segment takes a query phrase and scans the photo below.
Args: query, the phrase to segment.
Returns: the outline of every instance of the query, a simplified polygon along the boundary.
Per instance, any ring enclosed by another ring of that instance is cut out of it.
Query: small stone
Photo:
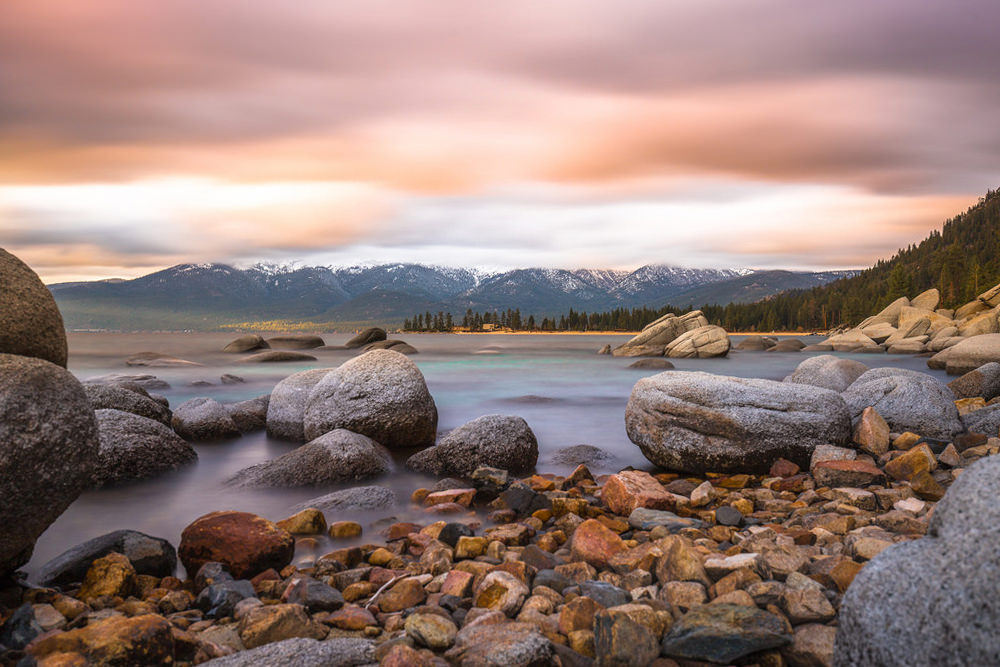
[[[488,545],[488,541],[486,537],[478,536],[461,536],[456,542],[454,555],[456,559],[471,559],[479,557],[485,553]]]
[[[597,568],[607,568],[611,559],[614,555],[623,551],[627,548],[618,534],[614,532],[595,519],[588,519],[579,525],[573,535],[571,550],[573,558],[577,560],[582,560]]]
[[[477,588],[475,596],[475,606],[500,611],[510,618],[516,616],[529,592],[529,587],[509,573],[501,570],[497,570],[487,574]]]
[[[89,661],[83,664],[114,665],[145,665],[170,664],[173,660],[174,643],[170,623],[163,617],[151,614],[130,617],[117,615],[102,619],[94,619],[85,627],[51,635],[34,641],[26,652],[42,664],[55,664],[57,654],[84,653]],[[50,655],[54,660],[45,660]]]
[[[662,654],[670,657],[709,661],[716,663],[729,664],[742,657],[768,649],[778,648],[790,644],[792,637],[782,619],[766,611],[739,605],[720,604],[703,606],[688,612],[677,621],[664,638],[662,644]]]
[[[647,665],[657,658],[660,652],[659,637],[652,629],[649,617],[656,614],[651,608],[644,605],[625,605],[625,606],[602,610],[595,615],[594,624],[594,638],[595,652],[599,665]],[[635,620],[632,615],[644,614],[645,618],[640,617],[645,623]]]
[[[707,602],[707,595],[706,588],[703,584],[692,581],[671,581],[664,584],[658,597],[672,606],[684,611],[703,605]]]
[[[573,599],[566,603],[560,611],[558,622],[559,632],[567,636],[572,632],[578,630],[592,630],[594,621],[594,615],[604,607],[589,597],[581,596]]]
[[[304,576],[293,578],[289,583],[281,597],[282,602],[302,605],[313,613],[321,611],[336,611],[344,605],[344,600],[341,592],[325,583],[309,577]]]
[[[982,397],[971,397],[955,400],[954,402],[960,416],[966,415],[986,407],[986,400]]]
[[[366,608],[350,605],[333,612],[326,617],[324,622],[336,628],[347,630],[351,630],[358,631],[370,626],[377,626],[378,623],[374,616]]]
[[[827,460],[818,463],[812,468],[812,473],[816,481],[817,485],[827,487],[864,487],[872,484],[884,477],[883,472],[877,467],[864,461],[850,460]]]
[[[919,499],[911,497],[897,501],[893,504],[893,508],[899,510],[918,514],[923,511],[927,504],[926,502]]]
[[[769,477],[780,477],[782,478],[791,477],[799,473],[800,467],[795,463],[783,458],[778,458],[772,465],[769,472]]]
[[[473,582],[475,578],[473,574],[459,570],[451,570],[446,576],[441,588],[442,595],[451,595],[459,598],[463,598],[467,597],[471,594]]]
[[[885,465],[885,472],[895,480],[912,480],[918,473],[934,471],[937,466],[936,458],[928,445],[924,443],[909,450],[904,454],[893,459]]]
[[[10,649],[22,650],[38,636],[42,634],[44,629],[36,617],[35,611],[30,603],[23,603],[0,627],[0,645]]]
[[[325,639],[328,633],[327,629],[310,619],[303,606],[295,604],[258,605],[250,609],[241,619],[239,625],[239,634],[245,646],[250,649],[267,644],[292,638],[300,638]]]
[[[877,457],[888,451],[890,442],[890,433],[889,426],[879,413],[872,407],[867,407],[862,412],[853,432],[853,441],[858,445],[860,449]]]
[[[691,492],[690,501],[690,505],[694,507],[701,507],[710,503],[715,498],[715,489],[711,483],[707,481],[699,485]]]
[[[910,486],[915,494],[922,499],[936,502],[942,499],[947,491],[943,487],[928,471],[922,471],[914,475],[910,482]]]
[[[830,490],[834,498],[852,506],[869,511],[875,511],[877,507],[877,503],[875,495],[868,491],[862,489],[847,487],[841,487]]]
[[[629,525],[637,530],[651,531],[659,527],[664,528],[666,533],[676,533],[687,528],[699,528],[704,526],[704,522],[694,518],[681,517],[672,512],[642,508],[636,508],[629,516]]]
[[[743,514],[738,510],[731,506],[721,506],[715,510],[716,523],[725,526],[739,526],[743,519]]]
[[[359,537],[363,534],[362,526],[358,523],[353,521],[337,521],[329,525],[328,534],[330,538],[337,539],[347,539]]]
[[[937,457],[938,462],[943,465],[953,468],[962,467],[964,462],[961,455],[953,443],[949,443],[941,453]]]
[[[841,593],[845,592],[853,581],[855,577],[862,568],[862,564],[849,560],[845,560],[837,564],[830,572],[830,576]]]
[[[449,503],[454,503],[466,508],[471,505],[476,493],[475,489],[449,489],[451,490],[438,491],[428,494],[423,500],[423,504],[428,507],[438,505]]]
[[[799,624],[809,622],[824,622],[832,619],[836,616],[836,612],[821,589],[811,588],[797,590],[787,589],[779,596],[779,606],[793,624]]]
[[[323,514],[320,510],[313,508],[307,508],[283,520],[279,521],[276,525],[281,528],[294,535],[319,535],[326,532],[327,526],[325,518]]]
[[[908,431],[901,434],[894,439],[892,443],[892,448],[899,450],[909,450],[919,442],[921,438],[918,434]]]
[[[602,498],[605,503],[614,513],[624,516],[630,515],[632,511],[639,507],[660,510],[672,510],[675,506],[677,497],[669,492],[650,474],[642,471],[628,470],[610,476],[602,489]]]
[[[135,593],[137,587],[136,572],[128,558],[121,554],[113,552],[94,561],[87,573],[78,595],[81,600],[88,602],[93,599],[104,596],[125,598]]]
[[[791,644],[781,649],[781,654],[791,667],[821,667],[833,664],[834,647],[836,628],[820,624],[810,623],[796,627]]]
[[[766,573],[764,563],[760,553],[741,553],[732,556],[724,557],[716,557],[707,559],[704,564],[705,570],[710,577],[717,580],[737,570],[745,568],[761,573]]]
[[[398,582],[391,588],[380,595],[378,602],[381,611],[388,613],[399,611],[422,604],[426,599],[427,595],[422,584],[415,578],[407,578]]]
[[[435,613],[413,613],[406,618],[405,627],[406,634],[411,637],[418,644],[436,650],[446,649],[453,645],[458,631],[457,627],[450,619]]]
[[[871,537],[862,537],[852,541],[852,550],[856,558],[867,561],[872,559],[884,550],[894,544],[890,541]]]

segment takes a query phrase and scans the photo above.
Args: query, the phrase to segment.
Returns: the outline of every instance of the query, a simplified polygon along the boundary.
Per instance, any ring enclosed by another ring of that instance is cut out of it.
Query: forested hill
[[[900,296],[911,296],[934,286],[941,291],[943,308],[954,308],[968,302],[990,287],[1000,282],[1000,190],[993,190],[965,212],[945,222],[941,230],[932,232],[924,241],[901,250],[889,260],[883,260],[856,276],[807,290],[788,292],[751,304],[733,304],[704,309],[709,319],[731,331],[766,330],[824,330],[843,324],[853,324],[878,311]]]

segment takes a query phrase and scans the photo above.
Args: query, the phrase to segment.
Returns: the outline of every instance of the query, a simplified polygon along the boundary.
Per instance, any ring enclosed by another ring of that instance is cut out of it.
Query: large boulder
[[[371,327],[362,331],[347,341],[343,346],[347,348],[358,348],[380,341],[385,341],[387,338],[386,330],[375,327]]]
[[[411,456],[407,462],[408,467],[427,474],[463,476],[471,474],[478,467],[485,466],[507,470],[514,473],[526,472],[534,468],[538,458],[538,447],[536,437],[524,419],[515,416],[489,415],[473,420],[451,431],[436,445]]]
[[[379,444],[365,436],[342,429],[338,429],[324,434],[310,442],[275,459],[243,469],[229,480],[229,484],[246,487],[288,487],[311,486],[350,480],[364,480],[384,474],[391,469],[391,459],[388,452]]]
[[[100,409],[95,412],[98,425],[100,444],[97,467],[94,474],[95,483],[99,486],[109,485],[152,478],[196,461],[198,457],[192,446],[163,423],[128,412],[111,409]]]
[[[271,347],[266,340],[264,340],[262,336],[254,334],[255,335],[246,335],[238,338],[232,341],[223,348],[223,352],[232,353],[241,353],[261,349],[267,349]]]
[[[948,373],[952,375],[960,375],[976,369],[985,364],[992,362],[1000,362],[1000,334],[995,333],[975,336],[961,341],[938,355],[943,358],[945,367]]]
[[[183,530],[177,554],[190,577],[208,562],[220,562],[236,579],[249,578],[270,568],[280,571],[291,562],[294,552],[294,539],[291,534],[270,521],[250,513],[231,511],[216,511],[198,518]]]
[[[92,563],[112,552],[121,554],[128,558],[136,573],[159,577],[174,576],[177,564],[176,550],[167,540],[131,530],[118,530],[97,537],[71,548],[43,565],[33,580],[43,586],[66,586],[82,582]]]
[[[859,329],[853,329],[832,336],[825,341],[825,344],[832,346],[833,350],[849,352],[856,351],[875,350],[879,349],[878,344],[873,340],[867,336]]]
[[[271,394],[266,417],[267,433],[271,438],[301,442],[305,441],[303,422],[306,405],[312,391],[322,378],[333,369],[326,368],[307,370],[292,374],[277,384]]]
[[[852,420],[858,420],[865,408],[872,407],[884,418],[892,431],[898,432],[912,431],[926,437],[949,439],[963,430],[954,401],[954,395],[946,386],[927,374],[898,368],[875,368],[864,373],[841,394],[850,410]]]
[[[843,391],[869,369],[863,363],[830,355],[819,355],[805,360],[796,367],[795,371],[784,378],[783,382],[810,385],[839,392]]]
[[[673,358],[710,358],[726,356],[730,349],[730,341],[727,333],[722,327],[710,325],[687,331],[667,345],[664,352],[665,356]]]
[[[73,375],[58,365],[32,357],[0,354],[0,500],[0,577],[29,561],[37,537],[91,484],[99,447],[97,423],[83,388]]]
[[[370,437],[386,447],[412,447],[432,445],[436,437],[437,409],[420,371],[415,364],[404,355],[390,350],[374,350],[346,362],[323,377],[311,392],[305,409],[304,420],[304,436],[310,440],[335,429],[342,428]]]
[[[397,496],[391,489],[379,486],[361,486],[341,490],[308,500],[295,506],[292,510],[297,511],[310,508],[315,508],[325,513],[330,512],[349,512],[383,510],[391,508],[397,504]]]
[[[404,341],[396,339],[389,339],[381,341],[373,342],[364,347],[365,352],[377,349],[389,349],[404,354],[417,354],[418,350]]]
[[[955,482],[935,508],[926,537],[890,546],[868,562],[853,580],[840,607],[834,665],[932,666],[997,664],[1000,653],[1000,586],[1000,560],[996,556],[996,545],[1000,539],[1000,458],[991,456],[970,466]]]
[[[693,311],[680,317],[669,313],[649,324],[637,335],[611,352],[615,356],[662,356],[667,345],[679,336],[689,331],[708,325],[708,321],[700,311]]]
[[[84,388],[91,406],[94,410],[107,409],[119,410],[157,421],[167,426],[171,424],[171,413],[169,409],[151,398],[145,391],[138,387],[134,390],[118,385],[85,384]]]
[[[224,406],[212,398],[194,398],[183,403],[176,408],[172,417],[172,425],[177,434],[186,439],[194,441],[207,441],[231,438],[240,436],[241,432]]]
[[[868,337],[875,343],[880,344],[884,342],[897,333],[897,329],[886,322],[877,322],[860,329],[861,333]]]
[[[869,318],[874,322],[880,321],[888,323],[894,327],[898,327],[899,322],[899,318],[903,308],[911,305],[908,297],[900,297],[887,306],[872,318]]]
[[[701,474],[708,471],[763,473],[779,458],[785,458],[807,468],[814,447],[824,444],[844,444],[851,435],[850,417],[844,401],[836,392],[816,387],[758,379],[737,378],[695,372],[691,373],[663,373],[640,380],[634,387],[626,410],[625,421],[628,435],[650,461],[662,467]]]
[[[0,248],[0,353],[11,354],[42,359],[63,367],[67,364],[68,352],[67,341],[62,317],[51,293],[33,270],[13,255]]]
[[[998,307],[978,314],[966,320],[961,321],[958,325],[958,335],[964,337],[972,337],[990,334],[997,334],[1000,330],[1000,322],[998,322]]]
[[[229,404],[223,406],[239,430],[243,433],[247,433],[265,428],[270,396],[264,395],[251,399]]]
[[[1000,306],[1000,284],[997,284],[978,296],[979,301],[992,308]]]
[[[921,293],[910,301],[910,307],[933,311],[937,308],[940,301],[940,294],[939,290],[935,288],[931,288]]]
[[[990,362],[966,373],[948,384],[953,393],[957,399],[976,397],[981,397],[988,401],[1000,395],[1000,363]]]
[[[960,417],[961,421],[964,427],[967,431],[986,435],[990,437],[998,437],[1000,434],[1000,404],[994,404],[968,413]]]
[[[776,338],[769,336],[750,335],[752,336],[747,336],[736,345],[736,350],[747,351],[763,351],[773,347],[778,343]]]
[[[288,350],[301,349],[313,349],[321,347],[325,345],[324,340],[319,336],[302,334],[271,337],[267,341],[270,347],[277,349],[284,349]]]

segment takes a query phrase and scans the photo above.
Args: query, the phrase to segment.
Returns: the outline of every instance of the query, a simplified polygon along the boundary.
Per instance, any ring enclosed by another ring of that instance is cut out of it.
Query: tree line
[[[750,304],[706,304],[700,308],[710,322],[731,331],[824,331],[845,324],[855,324],[902,296],[911,296],[935,286],[941,292],[941,308],[956,308],[1000,282],[1000,190],[991,190],[968,210],[946,221],[940,231],[935,230],[923,241],[899,250],[891,259],[882,260],[858,275],[806,290],[793,290]],[[667,313],[681,314],[692,309],[666,305],[659,308],[619,308],[604,312],[578,312],[572,309],[566,314],[538,319],[533,315],[523,318],[519,310],[476,312],[467,309],[459,326],[471,331],[482,331],[485,325],[527,331],[634,331]],[[420,331],[451,331],[456,323],[451,313],[427,313],[406,320],[405,329]]]

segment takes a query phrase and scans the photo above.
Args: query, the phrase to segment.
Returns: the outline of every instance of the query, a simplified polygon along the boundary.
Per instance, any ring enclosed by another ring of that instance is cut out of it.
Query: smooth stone
[[[367,639],[348,637],[339,637],[320,641],[308,638],[293,638],[283,640],[202,663],[205,667],[259,667],[269,665],[287,667],[358,667],[376,664],[374,642]]]
[[[266,425],[266,419],[270,398],[268,394],[251,399],[222,405],[236,426],[243,434],[264,429]]]
[[[436,475],[470,475],[477,467],[486,466],[507,470],[513,473],[527,472],[534,468],[538,458],[538,447],[536,437],[526,422],[521,417],[498,415],[488,415],[473,420],[451,431],[440,440],[437,445],[419,452],[408,459],[407,466],[419,472]]]
[[[174,431],[184,439],[194,441],[211,441],[239,437],[241,432],[223,405],[211,398],[193,398],[179,405],[173,412],[172,423]]]
[[[42,359],[64,368],[67,364],[68,350],[63,319],[51,292],[31,268],[15,256],[0,247],[0,275],[2,279],[2,289],[0,293],[0,353]]]
[[[842,393],[853,420],[858,420],[866,407],[873,407],[885,421],[893,432],[913,431],[927,437],[948,439],[963,430],[954,401],[954,395],[946,386],[927,374],[898,368],[875,368],[864,373]]]
[[[784,378],[783,382],[810,385],[838,392],[842,392],[870,368],[859,362],[830,355],[820,355],[805,360],[796,367],[795,371]]]
[[[188,573],[196,572],[207,562],[222,563],[235,578],[251,577],[270,568],[279,571],[291,562],[294,552],[295,541],[291,534],[266,519],[246,512],[226,511],[216,511],[198,518],[183,530],[178,551],[178,555]]]
[[[277,384],[270,395],[266,420],[267,435],[273,438],[299,442],[305,442],[303,421],[307,402],[312,391],[319,382],[331,369],[326,368],[302,371],[292,374]]]
[[[332,512],[367,511],[388,509],[396,505],[397,501],[395,493],[390,489],[378,486],[362,486],[333,492],[323,496],[317,497],[295,506],[295,510],[314,508],[321,510],[325,513]]]
[[[120,410],[101,409],[95,411],[100,441],[97,466],[93,476],[97,486],[105,486],[154,478],[198,461],[197,454],[190,444],[162,423]]]
[[[171,423],[171,413],[169,409],[149,397],[148,393],[136,391],[122,386],[116,385],[84,384],[84,389],[91,406],[94,410],[107,409],[119,410],[157,421],[169,427]]]
[[[301,334],[297,335],[276,336],[268,339],[267,342],[272,348],[285,350],[308,349],[312,349],[324,346],[325,342],[321,337],[314,335]]]
[[[383,341],[387,340],[387,334],[385,330],[377,327],[370,327],[360,332],[346,342],[343,347],[350,349],[362,347],[379,341]]]
[[[728,664],[747,655],[768,649],[779,648],[792,642],[792,637],[779,617],[766,611],[740,605],[715,604],[693,609],[682,616],[662,639],[662,654],[670,657],[709,661],[724,664]]]
[[[627,367],[631,369],[645,370],[649,369],[670,370],[675,368],[673,363],[666,359],[653,357],[655,358],[645,358],[634,362]]]
[[[240,359],[238,363],[271,363],[294,362],[304,362],[317,361],[316,357],[308,354],[286,350],[269,350],[271,351],[260,352]]]
[[[271,346],[259,335],[244,335],[230,342],[223,348],[223,352],[232,353],[241,353],[261,349],[267,349]]]

